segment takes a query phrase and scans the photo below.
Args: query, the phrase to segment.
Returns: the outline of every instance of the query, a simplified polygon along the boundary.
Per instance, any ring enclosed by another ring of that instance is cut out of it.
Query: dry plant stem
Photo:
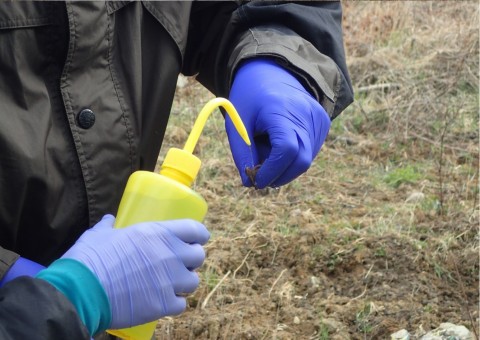
[[[480,187],[479,186],[480,169],[477,163],[477,167],[476,176],[475,183],[474,183],[476,188]],[[473,195],[473,206],[472,208],[474,214],[477,206],[478,198],[479,194],[478,193]]]
[[[365,286],[364,291],[359,295],[351,299],[348,303],[349,303],[358,299],[359,299],[364,296],[367,290],[367,286]]]
[[[374,264],[372,264],[364,277],[364,280],[366,280],[372,270],[374,266]]]
[[[238,271],[242,268],[250,254],[251,254],[252,250],[250,250],[246,255],[239,266],[236,268],[233,274],[233,278],[235,278]]]
[[[411,135],[416,138],[420,139],[435,146],[440,148],[441,146],[439,142],[435,141],[424,136],[418,134],[414,132],[410,132],[410,136]],[[463,148],[456,147],[448,145],[443,145],[443,148],[449,149],[451,150],[463,152],[468,151]]]
[[[201,306],[201,309],[204,309],[208,303],[211,297],[220,286],[226,278],[230,275],[231,271],[229,270],[222,278],[212,290],[207,296]]]
[[[287,269],[283,269],[279,276],[277,278],[272,285],[272,286],[269,291],[268,296],[270,297],[271,295],[271,291],[272,293],[273,289],[280,279],[284,273],[284,272],[288,270]]]
[[[460,272],[459,272],[457,263],[451,253],[449,253],[449,256],[454,266],[456,274],[458,278],[458,282],[460,286],[461,293],[463,297],[464,301],[467,301],[467,297],[465,292],[465,288],[461,279]],[[464,304],[463,306],[466,310],[472,329],[476,339],[479,340],[479,338],[471,312],[468,306],[469,305]]]
[[[271,263],[271,265],[273,265],[277,254],[278,249],[278,245],[273,238],[271,240],[274,245],[274,249],[272,258]]]
[[[440,215],[443,215],[444,211],[444,175],[443,171],[444,155],[444,140],[447,129],[447,124],[445,124],[440,139],[440,147],[439,166],[438,170],[439,184],[439,189]]]
[[[356,90],[357,93],[367,92],[373,90],[384,90],[393,88],[394,89],[398,89],[402,86],[400,84],[396,83],[385,83],[383,84],[375,84],[366,86],[358,87]]]

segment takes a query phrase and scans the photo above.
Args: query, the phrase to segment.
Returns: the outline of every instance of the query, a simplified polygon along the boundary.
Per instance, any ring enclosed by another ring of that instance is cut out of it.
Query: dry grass
[[[203,163],[195,188],[209,201],[209,212],[205,222],[212,232],[212,239],[207,246],[208,258],[200,273],[203,284],[189,300],[190,308],[183,316],[161,320],[157,336],[161,339],[381,339],[403,327],[418,335],[442,322],[461,323],[478,333],[479,173],[479,11],[477,2],[441,1],[344,2],[345,40],[349,67],[356,92],[356,102],[335,120],[324,148],[309,171],[293,182],[277,190],[257,191],[242,187],[230,154],[221,115],[212,115],[196,150]],[[190,79],[187,86],[178,91],[173,113],[160,159],[170,146],[182,146],[197,114],[212,95]]]

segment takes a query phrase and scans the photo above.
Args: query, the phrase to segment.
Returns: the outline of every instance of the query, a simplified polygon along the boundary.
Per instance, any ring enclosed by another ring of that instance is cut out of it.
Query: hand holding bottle
[[[111,315],[111,328],[122,328],[145,323],[167,315],[180,314],[186,307],[186,300],[180,294],[193,292],[199,284],[199,277],[193,270],[201,265],[206,257],[202,245],[208,241],[209,233],[203,224],[190,219],[140,223],[123,229],[113,229],[114,217],[107,214],[101,221],[82,235],[72,248],[63,255],[62,259],[73,259],[82,263],[95,274],[104,289],[110,303]]]

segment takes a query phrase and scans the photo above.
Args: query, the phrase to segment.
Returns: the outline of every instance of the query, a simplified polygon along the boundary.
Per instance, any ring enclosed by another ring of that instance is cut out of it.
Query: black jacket
[[[66,297],[50,284],[43,280],[26,277],[22,277],[8,283],[0,289],[0,339],[5,340],[21,340],[25,339],[48,340],[58,339],[79,340],[90,339],[88,331],[80,319],[74,306]]]
[[[0,272],[0,276],[19,255],[46,265],[61,256],[87,228],[93,225],[106,213],[115,213],[129,174],[138,169],[154,169],[164,134],[175,91],[178,74],[193,75],[216,95],[227,97],[235,69],[242,60],[258,56],[270,56],[294,73],[334,119],[354,98],[347,71],[343,47],[340,2],[311,1],[292,3],[264,1],[247,2],[125,1],[99,2],[78,1],[74,2],[0,2],[0,225]]]

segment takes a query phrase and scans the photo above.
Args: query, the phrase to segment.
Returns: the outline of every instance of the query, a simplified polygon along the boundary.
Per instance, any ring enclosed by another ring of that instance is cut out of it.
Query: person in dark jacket
[[[86,231],[61,259],[54,261],[48,268],[41,271],[34,278],[27,276],[18,277],[0,288],[0,338],[4,340],[15,339],[86,339],[111,327],[118,328],[155,320],[167,314],[178,314],[185,308],[185,297],[176,295],[188,293],[195,289],[198,277],[194,270],[204,261],[205,253],[201,246],[209,239],[209,233],[202,224],[191,220],[181,222],[173,221],[158,223],[140,223],[124,229],[113,229],[114,217],[108,214],[90,230]],[[172,282],[172,287],[183,287],[176,291],[169,286],[168,281]]]
[[[193,76],[216,96],[229,98],[237,109],[253,142],[251,152],[239,140],[228,117],[225,123],[233,157],[243,184],[260,188],[281,186],[293,180],[307,170],[318,153],[328,133],[330,122],[352,102],[353,95],[345,60],[341,24],[342,14],[340,1],[285,2],[281,1],[110,1],[48,2],[25,1],[0,3],[0,117],[0,274],[3,284],[20,275],[32,275],[62,256],[89,227],[95,225],[107,214],[115,214],[128,177],[136,169],[154,170],[167,123],[179,74]],[[245,168],[260,166],[255,178],[248,177]]]

